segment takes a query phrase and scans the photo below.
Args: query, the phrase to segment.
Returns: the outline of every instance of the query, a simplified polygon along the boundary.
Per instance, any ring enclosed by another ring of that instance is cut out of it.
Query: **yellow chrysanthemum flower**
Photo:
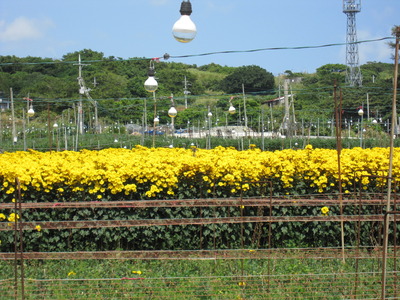
[[[132,271],[133,274],[136,274],[141,275],[142,273],[143,272],[139,270],[137,271]]]
[[[321,210],[322,214],[326,216],[326,214],[327,216],[329,212],[329,208],[325,206],[321,208]]]
[[[86,192],[93,200],[100,199],[100,194],[105,198],[109,194],[128,196],[155,198],[173,197],[184,182],[189,190],[200,184],[208,194],[224,192],[229,196],[240,191],[242,182],[273,181],[281,195],[291,195],[301,182],[312,193],[321,193],[330,192],[339,185],[337,170],[337,159],[336,150],[326,149],[316,149],[308,144],[303,151],[289,149],[273,152],[256,149],[241,151],[231,148],[218,147],[211,150],[197,149],[195,157],[192,150],[179,148],[149,148],[138,146],[131,150],[125,149],[106,149],[99,151],[84,150],[79,152],[67,151],[49,153],[32,151],[13,153],[2,153],[0,163],[0,179],[2,183],[0,187],[4,194],[10,194],[16,192],[15,177],[19,178],[22,190],[27,191],[23,197],[29,193],[46,192],[49,198],[55,193],[59,195]],[[371,180],[370,175],[387,176],[388,162],[389,148],[375,148],[369,149],[355,148],[342,150],[342,186],[345,193],[349,193],[354,184],[362,183],[362,189],[382,188],[387,182],[382,178]],[[400,179],[400,160],[394,159],[393,176],[396,180]],[[257,188],[254,183],[242,186],[243,192]],[[398,153],[400,149],[394,149]]]
[[[16,222],[16,220],[20,219],[19,215],[15,213],[11,213],[8,218],[8,221],[11,222]]]

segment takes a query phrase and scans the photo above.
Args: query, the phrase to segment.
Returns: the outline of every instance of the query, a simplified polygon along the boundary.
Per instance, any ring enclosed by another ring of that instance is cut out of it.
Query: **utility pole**
[[[81,82],[83,80],[82,75],[82,69],[83,65],[81,62],[81,57],[79,53],[78,60],[78,70],[78,83],[80,86],[79,92],[80,94],[80,100],[78,104],[77,124],[77,131],[81,134],[83,134],[83,111],[82,98],[82,94],[84,94],[84,90],[82,89]]]
[[[246,99],[244,85],[242,82],[242,87],[243,101],[244,119],[246,134],[247,136],[247,129],[248,125],[247,114],[246,103]]]
[[[383,249],[382,278],[382,282],[381,299],[386,299],[386,282],[387,272],[386,268],[387,264],[388,249],[389,239],[389,227],[390,215],[387,213],[391,211],[391,196],[393,167],[394,149],[394,135],[396,134],[397,124],[396,120],[397,104],[397,98],[399,58],[400,36],[400,26],[396,26],[395,31],[396,40],[395,45],[394,73],[393,80],[393,88],[392,109],[392,113],[390,133],[390,141],[389,164],[388,176],[387,197],[384,234]]]
[[[289,137],[290,133],[290,110],[289,101],[288,88],[288,84],[289,80],[288,79],[284,79],[284,100],[285,112],[284,116],[280,129],[280,131],[286,131],[286,132]]]
[[[90,102],[91,102],[94,107],[95,129],[95,133],[101,133],[101,128],[99,127],[98,120],[98,110],[97,101],[93,100],[89,93],[91,89],[86,87],[84,80],[82,76],[82,67],[89,64],[82,64],[81,61],[81,57],[79,53],[78,60],[78,64],[76,64],[79,68],[78,78],[78,83],[80,88],[79,90],[80,96],[80,100],[78,106],[78,118],[79,122],[78,125],[80,134],[84,133],[83,132],[83,114],[82,95],[85,95]],[[95,80],[94,83],[96,85],[98,84]]]
[[[10,97],[11,103],[12,121],[12,140],[13,144],[16,144],[17,140],[16,128],[15,121],[14,100],[13,102],[13,91],[11,87],[10,89]]]
[[[189,108],[188,107],[187,95],[191,93],[191,92],[187,90],[189,84],[190,86],[191,84],[187,82],[187,78],[188,77],[184,76],[184,93],[185,105],[185,109]]]
[[[296,129],[297,129],[296,125],[296,121],[294,105],[294,96],[292,88],[292,86],[290,86],[290,95],[291,99],[289,107],[289,109],[291,105],[292,111],[291,125],[291,129],[292,135],[295,135],[296,137]]]

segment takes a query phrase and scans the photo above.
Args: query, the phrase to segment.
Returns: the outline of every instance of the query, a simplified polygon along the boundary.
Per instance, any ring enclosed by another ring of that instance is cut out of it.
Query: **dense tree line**
[[[368,103],[372,117],[389,118],[391,107],[393,72],[393,64],[370,62],[361,66],[363,81],[363,87],[348,87],[345,82],[346,66],[342,64],[329,64],[319,67],[314,74],[297,73],[287,70],[283,76],[274,78],[273,74],[256,65],[236,67],[223,66],[213,63],[201,66],[166,61],[154,62],[159,87],[156,93],[158,110],[162,113],[161,122],[168,122],[167,110],[170,105],[168,98],[172,94],[177,98],[188,96],[184,91],[184,80],[189,83],[189,109],[180,110],[176,122],[177,126],[185,128],[190,120],[204,119],[206,111],[217,107],[226,112],[220,116],[221,122],[224,117],[227,122],[237,122],[238,117],[225,115],[230,102],[243,113],[243,103],[239,98],[244,90],[247,96],[247,108],[248,118],[252,120],[251,126],[256,127],[260,125],[259,115],[263,108],[268,109],[267,101],[282,95],[283,80],[290,79],[290,94],[294,95],[294,109],[297,118],[309,119],[318,118],[332,118],[333,106],[333,83],[337,84],[343,94],[343,108],[350,115],[356,115],[357,108]],[[79,98],[78,73],[77,59],[80,54],[83,65],[83,77],[93,99],[99,100],[98,105],[99,117],[125,122],[142,119],[144,99],[149,99],[148,122],[152,121],[152,97],[144,88],[143,84],[146,79],[150,60],[142,58],[124,59],[112,56],[106,58],[103,53],[86,49],[81,51],[66,54],[59,60],[35,57],[0,56],[0,93],[2,98],[7,98],[12,87],[15,99],[22,99],[28,96],[34,100],[37,116],[49,110],[55,114],[60,114],[67,109],[71,109]],[[274,110],[276,118],[281,118],[282,110]],[[17,108],[24,105],[23,101],[16,101]],[[205,101],[195,101],[200,97]]]
[[[103,53],[86,49],[81,51],[66,54],[59,60],[47,58],[32,57],[0,56],[0,90],[2,98],[8,98],[10,88],[13,88],[14,99],[22,99],[28,97],[34,100],[35,106],[35,111],[39,114],[49,108],[45,101],[51,102],[50,110],[57,114],[73,106],[75,100],[79,99],[78,72],[78,55],[82,58],[83,70],[82,75],[93,99],[99,100],[98,107],[99,116],[126,122],[133,119],[140,119],[143,112],[143,98],[149,98],[152,102],[152,95],[145,90],[143,85],[146,79],[150,60],[142,58],[123,59],[111,56],[106,58]],[[229,77],[239,78],[241,91],[243,83],[248,90],[271,90],[274,86],[273,75],[265,70],[255,66],[243,67],[244,69],[222,66],[213,63],[199,67],[175,62],[162,61],[154,63],[159,87],[156,94],[158,99],[164,100],[172,94],[176,97],[184,97],[184,81],[189,82],[190,95],[200,95],[214,93],[236,92],[237,86]],[[169,103],[168,101],[158,101],[158,110],[167,112]],[[16,106],[24,107],[22,101],[16,101]],[[255,70],[250,77],[247,73],[250,70]],[[269,79],[257,80],[260,76]]]

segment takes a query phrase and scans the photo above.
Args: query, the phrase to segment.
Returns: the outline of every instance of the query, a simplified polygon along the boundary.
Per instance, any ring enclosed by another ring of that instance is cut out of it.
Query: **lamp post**
[[[23,143],[24,147],[23,150],[25,151],[27,150],[26,139],[26,128],[25,115],[25,111],[26,110],[22,109],[22,113],[23,115],[22,119],[23,129]],[[28,120],[28,117],[27,118]]]
[[[232,99],[235,97],[231,97],[229,101],[229,105],[230,105],[228,110],[229,114],[233,115],[234,113],[235,115],[236,110],[234,106],[232,104]]]
[[[232,115],[235,114],[236,110],[237,109],[233,106],[232,101],[234,97],[232,97],[234,96],[230,97],[229,102],[229,106],[228,113],[226,113],[226,128],[228,125],[228,114]]]
[[[170,97],[171,101],[171,106],[168,112],[169,117],[171,117],[171,130],[173,136],[174,134],[174,118],[176,117],[177,113],[177,111],[175,107],[173,96],[173,94],[172,93]]]
[[[208,143],[207,148],[210,149],[211,149],[211,121],[212,113],[209,108],[209,111],[207,115],[208,117],[208,132],[209,130],[208,139]]]
[[[153,124],[153,149],[155,146],[155,136],[157,131],[156,129],[159,124],[159,117],[160,116],[156,115],[156,103],[155,101],[154,106],[155,112],[154,112],[156,116],[154,117]]]
[[[12,141],[14,145],[16,144],[18,139],[16,130],[15,117],[14,105],[13,96],[13,90],[14,89],[10,88],[10,94],[11,106],[11,110],[12,130]]]
[[[27,101],[27,105],[26,122],[27,126],[25,126],[25,114],[23,109],[23,133],[24,147],[24,151],[26,151],[26,131],[29,130],[29,123],[30,117],[33,117],[35,113],[33,107],[32,102],[33,100],[29,98],[29,93],[27,98],[22,98]]]
[[[59,151],[59,140],[58,127],[59,127],[57,122],[56,121],[53,125],[54,132],[53,135],[53,140],[55,135],[56,138],[56,151]]]
[[[187,133],[188,133],[190,138],[192,138],[192,137],[194,130],[191,130],[190,124],[191,126],[190,122],[191,123],[189,119],[187,122]]]
[[[156,128],[159,123],[159,119],[157,115],[157,104],[155,95],[155,91],[153,91],[154,110],[153,128],[153,136],[152,145],[153,149],[155,146],[155,142]]]
[[[153,149],[155,146],[155,129],[157,124],[156,123],[157,116],[156,107],[156,101],[155,92],[158,88],[158,84],[155,78],[155,73],[154,64],[152,60],[150,62],[150,66],[148,70],[148,79],[145,81],[144,86],[145,90],[152,93],[153,94],[154,108],[154,113],[153,132]]]
[[[364,112],[362,108],[362,107],[358,110],[358,114],[361,118],[360,135],[360,146],[362,149],[363,145],[363,118]]]
[[[34,116],[35,111],[34,113],[33,105],[32,104],[33,100],[29,98],[29,96],[23,99],[26,99],[27,103],[27,124],[29,127],[29,118]]]

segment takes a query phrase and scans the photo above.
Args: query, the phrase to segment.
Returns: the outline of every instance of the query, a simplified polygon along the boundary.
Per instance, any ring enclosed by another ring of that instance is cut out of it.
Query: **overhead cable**
[[[350,43],[335,43],[319,45],[296,46],[290,47],[273,47],[263,48],[244,50],[231,50],[211,52],[197,54],[177,55],[170,55],[166,53],[160,57],[146,58],[133,58],[125,59],[119,58],[96,60],[92,60],[82,61],[82,63],[111,62],[137,61],[140,60],[151,60],[158,61],[162,59],[167,60],[170,58],[182,58],[197,57],[214,55],[221,54],[251,53],[256,52],[266,51],[287,50],[292,50],[313,49],[330,47],[339,46],[343,46],[347,44],[361,44],[396,39],[393,37],[382,37],[382,38],[363,40]],[[0,63],[0,66],[13,65],[29,65],[52,64],[66,64],[77,63],[77,61],[68,61],[54,60],[56,61],[34,62],[18,62]]]

